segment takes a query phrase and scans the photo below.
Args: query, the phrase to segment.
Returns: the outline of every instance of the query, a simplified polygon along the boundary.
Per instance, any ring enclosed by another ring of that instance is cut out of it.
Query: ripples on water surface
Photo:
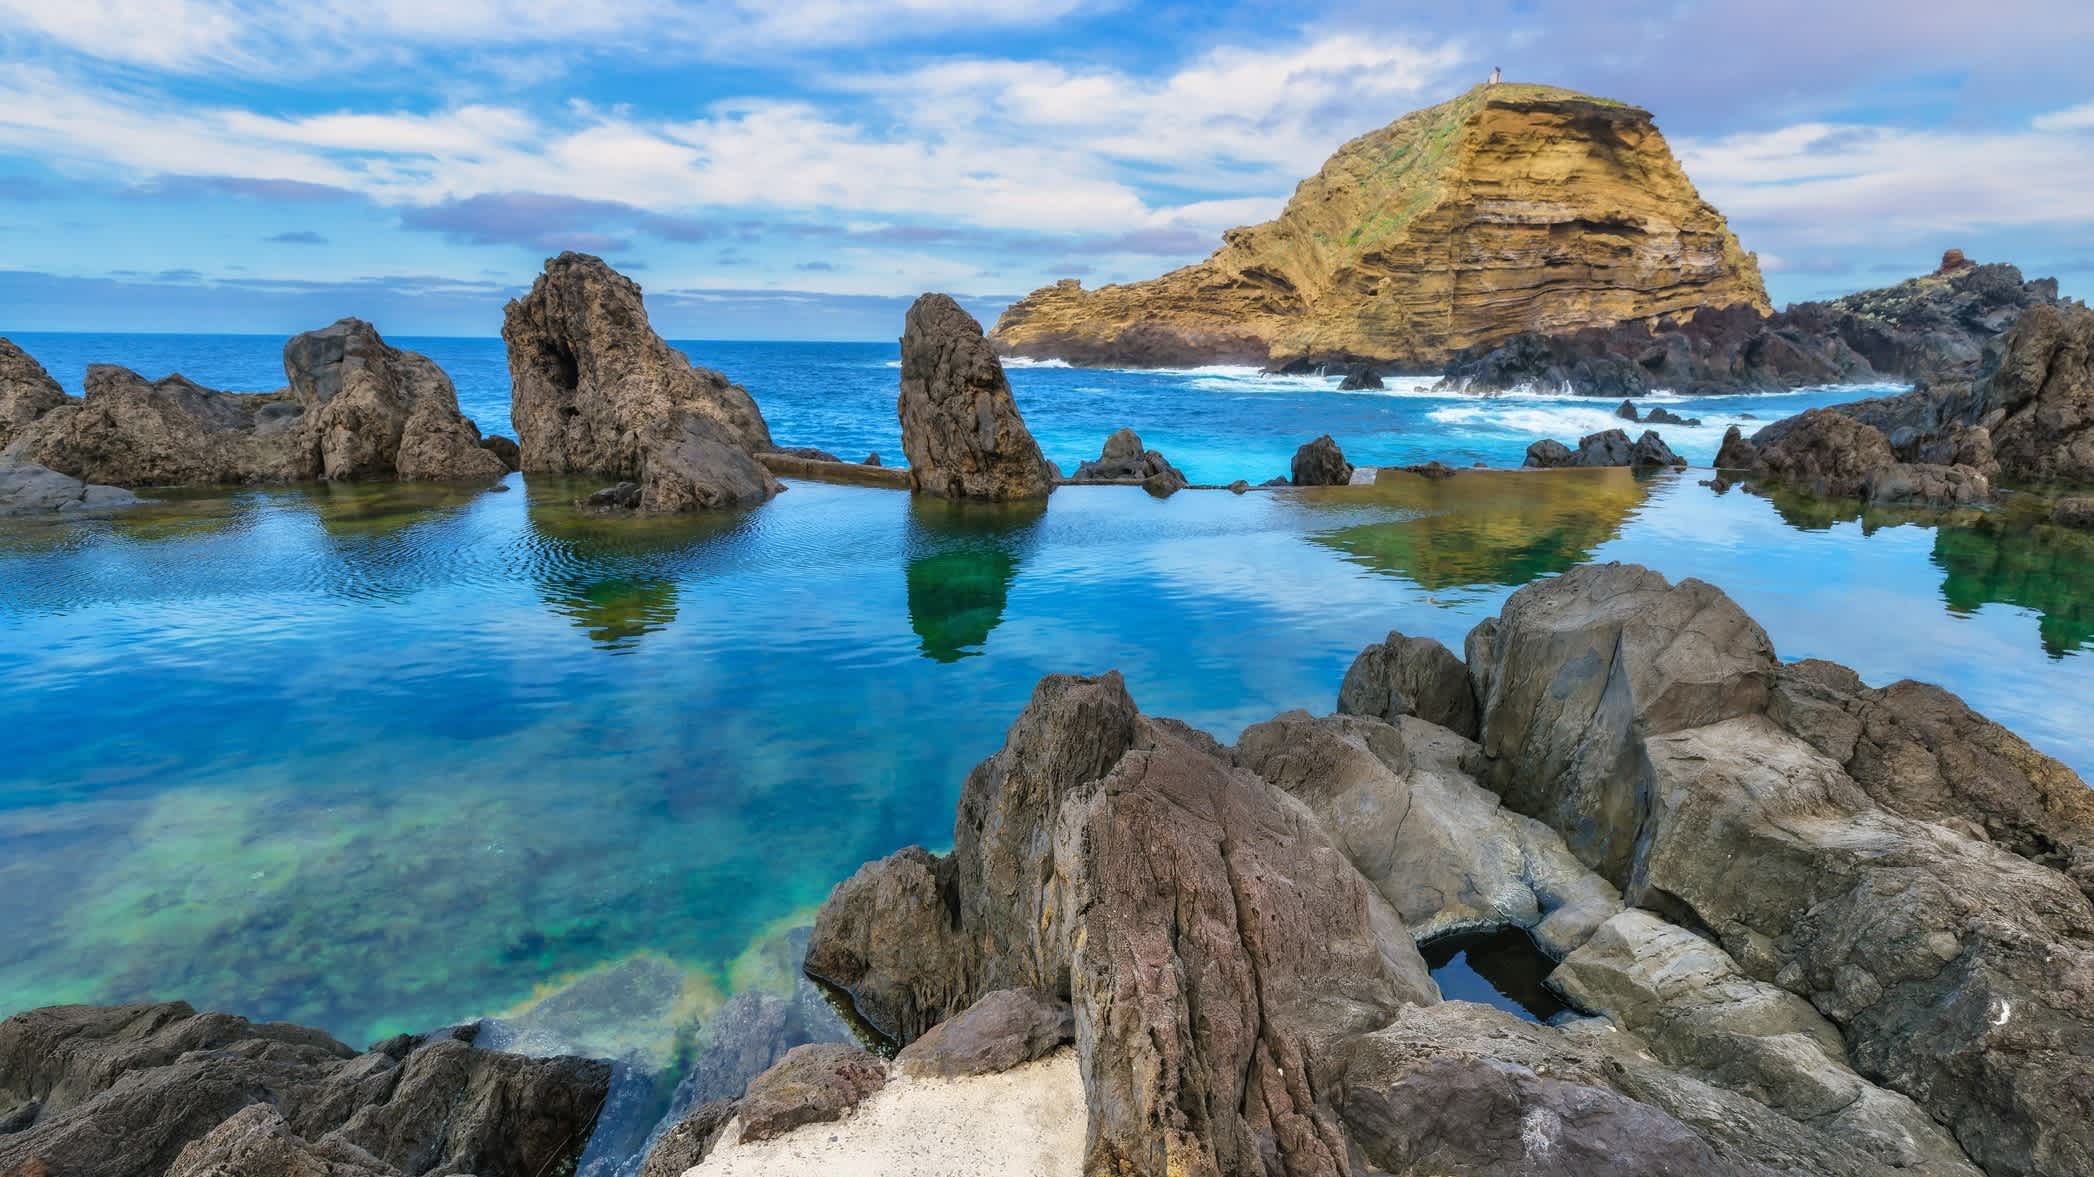
[[[1122,669],[1144,709],[1181,717],[1224,736],[1291,706],[1328,711],[1352,654],[1394,628],[1458,643],[1518,585],[1589,559],[1634,560],[1722,585],[1765,625],[1784,658],[1834,657],[1879,684],[1904,675],[1942,683],[2087,774],[2094,706],[2083,649],[2094,637],[2094,537],[2031,523],[2015,510],[1939,521],[1716,493],[1687,476],[1492,473],[1335,491],[1150,498],[1134,488],[1067,488],[1046,509],[956,507],[877,490],[803,484],[749,514],[677,519],[592,519],[565,505],[591,486],[510,478],[507,493],[400,485],[202,494],[102,521],[0,527],[0,908],[0,1013],[56,1001],[162,997],[322,1026],[354,1042],[527,1006],[618,966],[669,990],[640,1016],[583,984],[553,1004],[586,1050],[657,1050],[736,989],[782,980],[777,939],[859,863],[910,843],[947,844],[958,787],[1046,672]],[[1134,375],[1020,368],[1019,393],[1056,457],[1070,462],[1125,420],[1203,479],[1280,466],[1299,438],[1330,428],[1363,458],[1446,456],[1485,442],[1425,419],[1460,402],[1308,392],[1167,392],[1162,407],[1107,390],[1070,409],[1073,385]],[[793,348],[798,396],[761,392],[781,440],[892,453],[892,374],[875,348]],[[1332,415],[1414,413],[1416,425],[1354,441]],[[1187,409],[1195,395],[1259,398],[1264,417],[1218,403],[1206,421]],[[1517,411],[1605,412],[1536,399]],[[880,369],[875,387],[823,375]],[[1740,408],[1772,417],[1807,396]],[[185,360],[199,380],[244,383]]]

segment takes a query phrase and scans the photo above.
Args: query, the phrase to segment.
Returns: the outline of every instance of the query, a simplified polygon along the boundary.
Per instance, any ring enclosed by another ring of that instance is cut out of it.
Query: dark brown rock
[[[1478,734],[1478,708],[1466,665],[1440,642],[1391,632],[1385,641],[1362,650],[1343,678],[1336,706],[1340,713],[1369,716],[1393,723],[1402,715],[1414,715],[1474,740]]]
[[[1342,451],[1330,435],[1324,434],[1300,447],[1292,459],[1290,466],[1290,481],[1293,486],[1328,486],[1349,484],[1355,468],[1345,458]]]
[[[1979,424],[1988,427],[2002,476],[2013,482],[2094,486],[2094,311],[2080,304],[2039,307],[2024,315],[2004,340],[1997,368],[1980,382]]]
[[[954,1077],[1001,1072],[1042,1057],[1074,1039],[1073,1013],[1067,1002],[1030,989],[992,991],[959,1014],[939,1024],[898,1052],[895,1062],[906,1074]]]
[[[1992,496],[1990,482],[1982,472],[1968,466],[1945,466],[1901,461],[1883,431],[1851,414],[1835,409],[1814,409],[1762,429],[1750,442],[1757,459],[1754,478],[1788,485],[1823,498],[1857,498],[1875,502],[1944,506],[1981,504]]]
[[[359,1153],[375,1159],[386,1174],[471,1172],[489,1177],[531,1177],[578,1157],[609,1087],[609,1065],[570,1057],[538,1060],[480,1050],[454,1038],[404,1039],[360,1055],[319,1032],[283,1024],[262,1024],[173,1004],[116,1007],[50,1007],[0,1022],[0,1105],[32,1100],[39,1106],[29,1125],[0,1138],[0,1171],[38,1157],[58,1173],[159,1177],[191,1143],[213,1136],[192,1159],[197,1164],[234,1157],[299,1157],[298,1164],[362,1164]],[[258,1104],[268,1109],[225,1129],[233,1117]]]
[[[506,469],[513,472],[521,469],[521,452],[517,442],[507,437],[499,435],[490,435],[482,439],[480,445],[498,458]]]
[[[67,402],[68,398],[61,387],[36,360],[7,339],[0,338],[0,451],[5,451],[16,435],[45,413]]]
[[[1053,489],[1054,475],[1019,414],[1001,365],[976,320],[946,294],[924,294],[910,307],[901,341],[901,383],[897,406],[912,486],[919,492],[951,498],[1010,500],[1045,498]]]
[[[1684,467],[1686,462],[1667,446],[1657,432],[1647,430],[1635,442],[1630,453],[1629,465],[1636,468],[1654,468],[1658,469]]]
[[[1523,465],[1529,468],[1551,469],[1565,467],[1573,464],[1573,453],[1568,447],[1552,439],[1543,439],[1529,445]]]
[[[2062,526],[2094,531],[2094,497],[2070,497],[2057,501],[2048,515],[2049,522]]]
[[[641,510],[675,512],[752,505],[775,495],[781,486],[750,454],[773,446],[768,429],[750,394],[715,371],[695,368],[650,328],[638,286],[596,257],[567,252],[549,261],[528,295],[507,305],[503,328],[512,379],[512,410],[524,472],[585,474],[633,482],[639,487]]]
[[[1760,464],[1758,450],[1749,440],[1745,439],[1739,426],[1733,425],[1726,430],[1715,460],[1715,467],[1720,470],[1753,470]]]
[[[739,1140],[746,1142],[770,1139],[805,1124],[837,1121],[887,1083],[888,1063],[860,1048],[834,1043],[799,1045],[752,1082],[736,1108],[741,1126]]]
[[[294,337],[284,345],[284,367],[291,394],[305,409],[304,428],[311,432],[323,479],[337,481],[395,477],[411,480],[491,480],[506,472],[501,457],[482,447],[478,429],[459,412],[455,390],[448,376],[427,357],[389,347],[368,322],[345,318],[328,327]]]
[[[703,1105],[665,1132],[650,1148],[639,1172],[639,1177],[681,1177],[689,1169],[701,1163],[717,1144],[739,1109],[739,1099],[730,1099]]]
[[[1081,463],[1067,481],[1071,483],[1138,483],[1156,497],[1165,497],[1189,485],[1189,480],[1158,451],[1145,449],[1134,430],[1122,428],[1111,435],[1105,443],[1098,459]]]

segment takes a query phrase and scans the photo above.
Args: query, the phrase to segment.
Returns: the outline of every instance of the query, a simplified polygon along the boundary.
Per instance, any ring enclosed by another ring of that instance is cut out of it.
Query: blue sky
[[[1777,303],[1874,286],[1926,269],[1950,245],[2094,292],[2094,5],[2044,2],[1646,2],[1113,4],[1104,0],[826,0],[811,4],[626,0],[557,5],[501,0],[0,0],[0,330],[146,330],[287,333],[357,313],[392,334],[495,334],[502,305],[560,248],[600,252],[640,281],[666,334],[718,338],[892,338],[910,296],[948,289],[988,317],[1009,299],[1062,276],[1093,283],[1144,278],[1205,256],[1225,227],[1269,218],[1337,144],[1504,69],[1508,79],[1572,86],[1650,107],[1692,177],[1760,257]]]

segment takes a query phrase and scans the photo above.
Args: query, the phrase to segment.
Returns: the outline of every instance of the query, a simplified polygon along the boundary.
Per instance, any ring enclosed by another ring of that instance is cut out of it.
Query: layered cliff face
[[[1463,349],[1529,332],[1557,333],[1709,307],[1769,308],[1755,259],[1741,248],[1720,214],[1697,194],[1645,110],[1546,86],[1484,86],[1349,142],[1299,188],[1278,220],[1225,233],[1223,247],[1203,262],[1146,282],[1087,291],[1071,279],[1034,292],[1005,311],[991,337],[1005,353],[1099,364],[1281,363],[1344,360],[1436,367]]]

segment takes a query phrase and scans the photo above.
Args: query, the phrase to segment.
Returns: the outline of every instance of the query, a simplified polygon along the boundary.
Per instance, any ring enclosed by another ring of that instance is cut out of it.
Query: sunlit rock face
[[[1769,309],[1756,261],[1740,247],[1721,214],[1699,197],[1646,110],[1545,85],[1478,87],[1346,144],[1298,188],[1279,219],[1226,232],[1223,246],[1205,261],[1150,281],[1086,291],[1072,279],[1035,291],[1004,312],[991,340],[1007,353],[1117,366],[1355,360],[1438,366],[1463,349],[1528,332],[1556,333],[1710,307]]]

